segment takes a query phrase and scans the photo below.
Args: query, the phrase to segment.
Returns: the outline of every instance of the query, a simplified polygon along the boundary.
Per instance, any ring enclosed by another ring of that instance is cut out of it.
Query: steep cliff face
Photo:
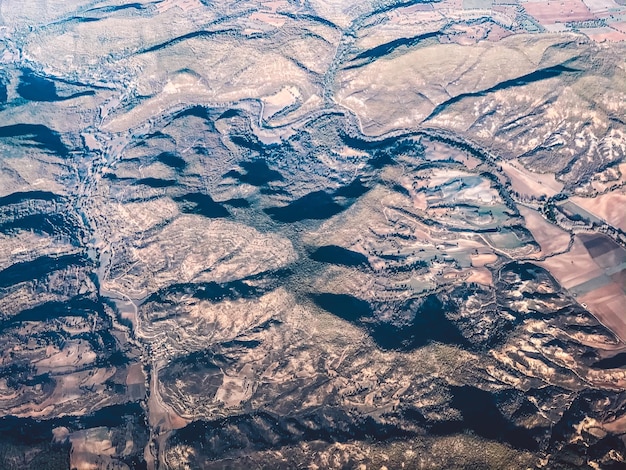
[[[416,2],[306,2],[232,3],[169,0],[157,3],[91,2],[4,2],[0,7],[4,66],[0,81],[0,468],[298,468],[401,468],[621,468],[626,457],[624,283],[624,214],[606,208],[624,201],[624,43],[598,44],[580,34],[527,34],[519,17],[509,24],[498,14]]]

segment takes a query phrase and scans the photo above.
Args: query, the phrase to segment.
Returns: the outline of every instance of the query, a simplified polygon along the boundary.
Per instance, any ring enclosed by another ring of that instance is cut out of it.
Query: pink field
[[[524,3],[522,4],[527,13],[536,19],[543,25],[548,25],[558,23],[563,23],[573,21],[584,21],[594,19],[593,15],[585,4],[580,0],[566,0],[562,1],[537,1]]]
[[[610,24],[611,28],[612,28],[623,33],[626,33],[626,22],[616,22]]]
[[[197,8],[201,8],[203,7],[202,3],[198,0],[166,0],[161,3],[157,5],[157,10],[161,13],[166,11],[172,8],[177,7],[184,11],[188,11]]]
[[[578,205],[587,211],[601,219],[606,220],[609,224],[626,231],[626,187],[594,198],[572,197],[571,201]]]
[[[537,211],[518,204],[518,210],[523,217],[526,223],[526,227],[531,233],[541,248],[540,252],[533,255],[532,258],[538,258],[550,255],[564,250],[567,248],[570,238],[569,233],[545,220]]]
[[[578,302],[596,317],[600,322],[606,326],[622,340],[626,342],[626,294],[619,282],[620,277],[614,275],[611,282],[578,297]],[[571,250],[567,253],[549,258],[539,264],[550,271],[563,287],[570,289],[595,278],[604,275],[605,272],[591,256],[579,237],[577,236]],[[619,254],[608,252],[604,255],[599,256],[598,260],[602,261],[603,256],[615,256]]]
[[[599,12],[606,11],[610,9],[618,8],[619,7],[614,0],[583,0],[586,5],[590,11],[594,12]]]
[[[597,42],[618,42],[626,40],[626,34],[620,31],[615,30],[607,27],[608,28],[582,29],[581,32],[582,32],[591,39]]]
[[[473,282],[484,285],[493,285],[493,280],[491,271],[486,268],[478,268],[472,270],[470,276],[466,280],[467,283]]]
[[[569,252],[549,258],[539,264],[547,269],[556,277],[560,284],[567,289],[572,288],[585,282],[602,275],[605,272],[598,266],[590,255],[580,239],[576,237],[575,241]]]
[[[625,314],[626,296],[621,288],[615,283],[610,284],[595,290],[585,295],[579,297],[579,302],[586,304],[588,310],[606,326],[624,341],[626,341],[626,316]]]
[[[556,194],[562,190],[563,184],[556,180],[554,174],[549,174],[533,173],[528,170],[517,160],[513,160],[508,162],[502,162],[501,165],[503,170],[511,180],[512,189],[522,195],[539,197],[543,195],[550,197]]]
[[[443,0],[441,1],[433,4],[434,9],[437,10],[445,9],[462,10],[463,1],[461,0]]]

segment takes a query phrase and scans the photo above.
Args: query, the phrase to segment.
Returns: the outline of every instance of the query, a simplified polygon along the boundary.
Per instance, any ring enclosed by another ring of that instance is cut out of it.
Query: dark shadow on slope
[[[134,416],[135,417],[142,418],[145,413],[140,403],[126,403],[124,404],[120,404],[108,406],[100,409],[92,414],[85,417],[78,417],[78,420],[81,426],[85,428],[106,427],[111,428],[121,426],[125,426],[127,421],[126,417]]]
[[[155,45],[143,50],[137,53],[140,54],[152,52],[157,51],[187,40],[197,38],[211,38],[218,35],[225,34],[233,32],[237,32],[237,30],[231,29],[224,29],[226,30],[211,31],[201,30],[188,33],[177,37],[159,44]]]
[[[42,77],[36,75],[30,71],[24,71],[16,90],[20,96],[31,101],[58,101],[59,97],[57,94],[55,83]]]
[[[32,446],[43,443],[49,443],[53,441],[52,429],[57,426],[59,420],[37,420],[33,418],[20,418],[13,416],[4,416],[0,418],[0,438],[5,443],[12,443]],[[68,441],[66,452],[67,452],[67,463],[69,469],[69,457],[70,445]],[[53,446],[54,450],[58,450],[57,446]]]
[[[232,177],[244,183],[259,187],[273,181],[281,181],[284,179],[280,172],[270,169],[265,160],[259,159],[247,162],[243,162],[239,165],[244,169],[245,173],[242,173],[235,170],[232,170],[225,174],[224,177]]]
[[[132,3],[128,4],[114,6],[109,6],[92,8],[85,11],[89,13],[93,12],[106,13],[110,13],[130,9],[141,10],[145,9],[144,5],[137,3]]]
[[[402,308],[406,311],[415,310],[415,316],[409,324],[400,325],[384,322],[378,322],[366,325],[373,339],[382,349],[391,350],[411,351],[433,342],[458,345],[466,347],[468,343],[459,330],[446,316],[446,311],[450,308],[433,294],[423,299],[411,300]]]
[[[211,109],[205,106],[201,105],[195,105],[176,113],[172,118],[172,122],[179,119],[191,117],[194,117],[202,120],[205,126],[212,132],[218,132],[214,125],[214,122]],[[187,69],[182,69],[181,71],[187,71],[193,75],[197,75],[194,71]]]
[[[591,390],[587,389],[577,393],[576,397],[565,411],[558,422],[554,424],[547,452],[551,453],[550,460],[550,468],[591,468],[586,465],[587,460],[602,458],[610,452],[623,455],[626,450],[626,446],[620,435],[610,434],[602,438],[596,437],[583,431],[584,439],[579,438],[581,432],[576,429],[581,422],[589,417],[597,417],[603,420],[614,414],[616,409],[623,410],[623,392],[612,392],[604,390]],[[618,463],[611,458],[603,468],[623,469],[623,462]],[[618,403],[619,408],[615,408]]]
[[[426,121],[433,118],[445,110],[449,106],[454,104],[466,98],[473,97],[481,97],[494,92],[510,88],[520,87],[532,83],[556,77],[568,73],[577,73],[581,71],[570,68],[563,65],[557,65],[551,67],[543,68],[517,78],[506,80],[484,90],[473,92],[459,94],[436,106],[429,116],[424,120]]]
[[[389,137],[378,140],[369,140],[365,138],[357,137],[350,135],[345,132],[340,132],[340,137],[343,143],[354,149],[364,151],[370,151],[387,148],[393,146],[398,141],[399,137]]]
[[[361,324],[361,319],[371,317],[373,312],[368,302],[362,300],[350,295],[344,294],[321,293],[319,294],[312,294],[311,296],[316,305],[338,317],[356,324]]]
[[[154,178],[150,177],[148,178],[143,178],[135,181],[132,185],[143,185],[148,186],[154,188],[162,188],[169,187],[173,186],[177,184],[177,180]]]
[[[17,314],[9,318],[1,326],[2,330],[12,324],[29,321],[30,322],[43,322],[60,317],[87,317],[94,312],[100,311],[102,307],[98,303],[86,297],[79,296],[64,302],[50,301],[29,309],[23,310]]]
[[[34,144],[25,144],[44,150],[48,150],[60,156],[64,157],[69,154],[69,150],[62,141],[58,133],[43,125],[37,124],[13,124],[15,125],[4,126],[0,127],[0,138],[18,138],[27,142],[34,142]]]
[[[439,32],[431,32],[429,33],[421,34],[407,38],[400,38],[377,46],[367,50],[359,54],[349,61],[354,64],[352,64],[345,67],[345,70],[357,68],[372,62],[379,58],[388,55],[401,48],[406,49],[413,47],[425,40],[438,37],[443,33]],[[357,64],[353,63],[355,62],[360,62]]]
[[[0,467],[4,469],[65,469],[70,468],[70,442],[54,443],[53,430],[59,427],[66,427],[72,431],[103,426],[113,429],[113,445],[121,453],[128,439],[132,439],[135,449],[141,449],[147,444],[149,433],[145,424],[145,414],[138,402],[105,407],[88,416],[66,416],[46,420],[30,418],[20,418],[13,416],[0,417],[0,441],[2,442],[0,456]],[[132,454],[121,458],[115,463],[123,462],[125,468],[140,470],[148,469],[143,457],[134,449]],[[132,428],[131,435],[127,433]]]
[[[433,294],[424,299],[416,299],[408,301],[403,307],[403,311],[415,310],[415,316],[410,322],[400,323],[392,323],[375,319],[373,306],[366,301],[347,294],[320,293],[310,295],[316,305],[334,315],[365,329],[380,348],[386,350],[411,351],[433,342],[456,345],[467,347],[468,343],[459,330],[445,315],[449,307],[439,300],[437,296]]]
[[[6,103],[8,99],[7,87],[5,83],[0,81],[0,107]]]
[[[391,189],[395,192],[399,193],[407,197],[411,197],[411,193],[403,186],[399,184],[394,184]]]
[[[357,177],[349,184],[345,186],[338,188],[334,193],[335,196],[350,198],[357,198],[368,192],[370,188],[364,185],[359,177]]]
[[[267,208],[263,210],[275,220],[281,222],[291,223],[308,219],[323,220],[331,217],[344,210],[344,207],[336,203],[330,195],[323,191],[317,191],[308,194],[286,205],[288,206]]]
[[[395,161],[389,153],[385,152],[374,152],[373,157],[367,162],[371,167],[375,169],[381,169],[387,166],[394,165]]]
[[[493,394],[468,385],[459,387],[451,386],[452,397],[451,406],[459,410],[463,416],[462,427],[471,430],[481,437],[492,440],[501,441],[508,443],[517,449],[538,450],[538,444],[529,430],[517,426],[505,417],[496,405],[496,398]]]
[[[46,191],[28,191],[24,192],[16,192],[0,198],[0,207],[11,204],[17,204],[26,201],[32,200],[53,201],[57,201],[62,199],[62,197],[54,193]]]
[[[71,224],[63,215],[57,214],[40,213],[27,215],[13,220],[9,222],[0,223],[0,232],[5,234],[23,231],[31,231],[40,234],[45,234],[53,236],[66,236],[74,243],[78,243],[81,238],[81,231],[79,227]]]
[[[75,21],[79,23],[91,23],[101,21],[101,18],[91,17],[80,17],[76,16],[68,19],[67,22]]]
[[[175,198],[174,199],[179,203],[181,211],[185,213],[190,213],[202,215],[208,218],[219,218],[231,216],[230,215],[229,211],[220,204],[214,201],[209,195],[201,193],[189,193]]]
[[[209,111],[206,107],[200,105],[196,105],[179,112],[174,115],[174,119],[178,119],[186,117],[196,117],[202,119],[206,121],[211,121],[211,117]]]
[[[127,418],[132,416],[143,420],[144,412],[139,403],[128,403],[104,407],[87,416],[66,416],[45,420],[30,418],[20,418],[13,416],[5,416],[0,418],[0,436],[12,435],[19,438],[21,442],[33,444],[44,441],[52,442],[52,429],[63,426],[73,429],[86,429],[98,427],[125,427],[127,423]]]
[[[363,19],[368,19],[382,14],[391,12],[397,9],[414,5],[419,4],[429,3],[428,0],[390,0],[392,1],[382,2],[369,12],[367,14],[363,15]]]
[[[298,21],[305,20],[316,22],[329,27],[333,29],[341,31],[342,30],[339,26],[327,19],[319,16],[305,13],[293,13],[286,11],[280,14],[285,16]]]
[[[321,262],[353,267],[362,266],[369,267],[369,263],[368,259],[365,255],[336,245],[329,245],[320,247],[310,255],[310,258],[316,261]]]
[[[143,304],[154,303],[166,305],[176,303],[178,297],[187,296],[191,296],[199,300],[206,300],[214,302],[218,302],[226,300],[251,299],[257,298],[263,295],[266,291],[266,289],[256,287],[239,280],[222,283],[211,282],[203,283],[186,283],[176,284],[163,288],[152,294],[145,300]]]
[[[261,193],[259,194],[274,196],[289,196],[290,194],[288,191],[282,188],[261,187],[259,191]]]
[[[321,406],[312,411],[303,412],[296,410],[288,416],[277,416],[271,413],[260,411],[228,417],[212,421],[196,421],[179,430],[175,431],[170,439],[171,444],[181,443],[194,446],[198,451],[193,457],[200,459],[194,462],[194,468],[201,468],[208,461],[244,455],[253,451],[276,449],[291,445],[298,445],[309,441],[342,442],[358,440],[369,441],[373,440],[380,441],[409,437],[414,434],[391,424],[382,423],[370,417],[352,417],[342,409],[328,406]]]
[[[264,289],[261,289],[247,284],[238,280],[220,284],[213,282],[207,283],[198,288],[193,295],[196,298],[200,300],[208,300],[216,302],[224,300],[229,300],[257,298],[265,293]]]
[[[49,273],[67,268],[74,265],[83,266],[91,264],[88,258],[79,254],[71,254],[58,257],[42,256],[31,261],[17,263],[0,271],[0,288],[4,288],[16,284],[23,282],[40,279]]]
[[[187,165],[186,161],[178,155],[170,152],[163,152],[157,156],[156,160],[171,168],[175,169],[179,172],[185,169]]]
[[[263,154],[265,150],[265,146],[254,136],[246,135],[230,135],[229,137],[232,142],[240,147],[248,149]]]
[[[58,95],[55,82],[38,75],[30,70],[24,70],[16,90],[21,97],[30,101],[45,102],[55,102],[68,100],[82,96],[91,96],[95,94],[94,90],[89,90],[64,97]],[[80,18],[81,21],[88,21],[88,18]]]
[[[222,204],[232,206],[230,207],[239,208],[246,208],[250,207],[250,204],[246,199],[242,198],[233,198],[222,202]]]
[[[241,110],[235,109],[229,109],[220,114],[216,120],[233,118],[234,117],[241,116],[242,114]]]
[[[614,356],[608,358],[602,359],[594,363],[591,367],[595,369],[600,369],[605,370],[609,369],[622,368],[626,367],[626,353],[619,353]]]

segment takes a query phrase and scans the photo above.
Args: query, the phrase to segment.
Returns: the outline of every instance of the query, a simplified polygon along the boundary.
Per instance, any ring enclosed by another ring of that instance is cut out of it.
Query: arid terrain
[[[279,468],[340,469],[621,469],[626,465],[626,6],[622,0],[562,0],[325,1],[85,0],[0,0],[0,469],[144,469]]]

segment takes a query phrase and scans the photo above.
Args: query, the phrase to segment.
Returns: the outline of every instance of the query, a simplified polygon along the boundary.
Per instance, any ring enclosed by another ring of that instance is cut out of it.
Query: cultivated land
[[[625,7],[610,0],[550,2],[447,0],[434,3],[388,1],[208,2],[203,0],[58,2],[3,0],[0,4],[0,380],[0,468],[176,469],[181,468],[620,468],[626,463],[626,221],[624,213],[626,172]]]

